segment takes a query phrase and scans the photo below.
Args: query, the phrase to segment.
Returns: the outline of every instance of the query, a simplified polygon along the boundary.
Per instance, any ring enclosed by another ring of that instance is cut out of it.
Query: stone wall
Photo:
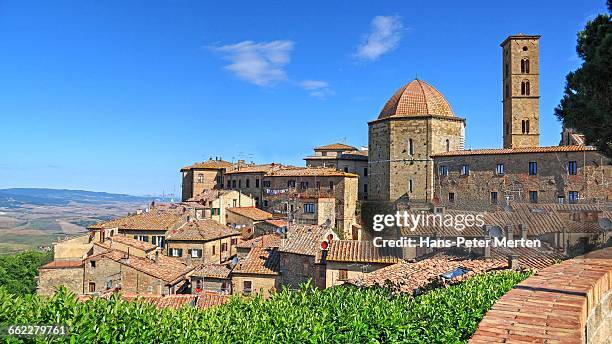
[[[406,197],[416,201],[426,201],[430,199],[433,191],[433,162],[429,156],[433,153],[463,149],[465,124],[463,119],[455,117],[447,118],[439,116],[420,116],[416,117],[400,117],[374,121],[369,123],[369,160],[371,171],[369,200],[388,201],[394,201],[400,198]]]
[[[232,276],[232,291],[234,295],[247,295],[244,290],[244,281],[251,281],[251,294],[258,294],[264,297],[269,297],[271,292],[278,289],[278,275],[267,275],[245,274],[234,273]]]
[[[71,267],[68,268],[39,269],[39,272],[37,288],[37,294],[43,296],[49,296],[53,295],[57,287],[61,285],[65,286],[69,290],[77,295],[83,294],[83,267]]]
[[[325,287],[325,266],[323,265],[315,264],[314,256],[301,255],[284,252],[280,252],[280,285],[286,285],[290,288],[297,289],[302,284],[312,280],[313,284],[319,288],[324,289]]]
[[[166,246],[165,253],[167,256],[171,256],[171,249],[182,249],[182,257],[177,257],[190,266],[196,266],[205,263],[222,263],[228,261],[233,256],[237,254],[236,247],[237,240],[239,236],[227,237],[210,241],[187,241],[169,240]],[[189,249],[202,249],[202,258],[192,258],[189,254]],[[228,250],[221,252],[221,244],[225,244]],[[232,239],[234,239],[234,244],[232,243]]]
[[[496,302],[480,323],[470,342],[474,344],[498,342],[576,343],[608,343],[612,335],[612,246],[543,269],[533,276],[520,283]]]
[[[557,203],[560,195],[567,204],[569,191],[578,191],[579,203],[585,203],[612,199],[612,169],[607,158],[594,151],[584,152],[560,152],[447,156],[435,157],[435,196],[441,205],[453,208],[484,210],[492,207],[491,192],[497,192],[497,203],[504,205],[506,195],[518,202],[530,202],[530,191],[536,191],[539,203]],[[566,169],[569,161],[577,162],[577,175],[568,175]],[[537,175],[533,176],[529,175],[529,162],[537,162]],[[496,174],[496,164],[504,164],[504,174]],[[469,175],[460,175],[462,165],[469,165]],[[448,176],[438,174],[441,165],[448,167]],[[449,201],[449,193],[454,193],[454,202]]]

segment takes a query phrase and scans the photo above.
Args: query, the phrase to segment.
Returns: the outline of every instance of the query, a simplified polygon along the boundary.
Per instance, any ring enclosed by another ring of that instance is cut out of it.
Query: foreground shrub
[[[79,303],[74,296],[63,289],[48,299],[32,296],[13,296],[5,290],[0,290],[0,323],[22,324],[27,323],[47,324],[56,323],[67,324],[72,334],[65,338],[55,338],[54,342],[79,343],[327,343],[401,342],[418,343],[465,342],[476,329],[478,323],[495,301],[528,275],[524,273],[506,271],[490,273],[474,277],[460,284],[434,290],[416,298],[405,295],[394,296],[383,288],[336,287],[320,291],[306,284],[300,292],[284,290],[266,300],[256,297],[248,299],[233,298],[228,304],[205,310],[190,308],[157,310],[153,306],[139,302],[127,303],[115,295],[109,300],[95,299]],[[8,342],[19,342],[24,340],[10,338]]]

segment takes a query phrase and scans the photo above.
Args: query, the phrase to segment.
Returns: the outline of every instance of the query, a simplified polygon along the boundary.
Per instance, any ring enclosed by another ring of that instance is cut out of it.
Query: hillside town
[[[141,298],[159,307],[180,307],[186,305],[203,308],[225,303],[232,296],[269,295],[283,288],[296,289],[307,282],[320,289],[346,284],[359,286],[382,285],[402,293],[419,294],[436,285],[455,283],[491,270],[538,270],[594,249],[609,246],[612,228],[612,161],[587,144],[582,135],[571,128],[563,128],[558,146],[540,146],[539,113],[539,35],[509,35],[502,43],[503,128],[496,128],[503,137],[503,148],[464,149],[467,120],[457,115],[443,95],[433,85],[416,78],[398,89],[368,124],[368,147],[357,147],[342,143],[328,143],[314,147],[301,167],[278,162],[227,161],[218,156],[180,168],[182,183],[181,203],[154,203],[127,216],[88,226],[88,233],[53,244],[54,260],[39,269],[38,294],[48,296],[61,284],[81,298],[106,297],[119,292],[127,300]],[[541,241],[541,247],[378,247],[373,239],[378,235],[391,240],[401,238],[428,239],[531,239]],[[456,217],[481,216],[483,224],[468,224],[460,230],[440,224],[419,224],[412,228],[391,226],[380,234],[373,231],[373,217],[377,214],[393,214],[399,211],[415,214],[446,214]]]

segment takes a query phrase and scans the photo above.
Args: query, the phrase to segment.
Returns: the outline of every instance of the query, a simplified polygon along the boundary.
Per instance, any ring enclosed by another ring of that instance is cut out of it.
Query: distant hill
[[[66,205],[71,202],[94,204],[99,204],[112,202],[137,203],[149,202],[153,200],[162,200],[158,197],[150,197],[136,196],[121,194],[115,194],[103,192],[96,192],[80,190],[54,189],[40,188],[11,188],[9,189],[0,189],[0,207],[16,207],[25,204],[30,204],[42,206],[47,205],[53,205],[57,206]]]

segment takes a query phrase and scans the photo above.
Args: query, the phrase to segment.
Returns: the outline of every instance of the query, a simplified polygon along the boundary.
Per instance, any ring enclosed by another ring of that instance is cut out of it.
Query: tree
[[[0,286],[4,287],[10,292],[17,295],[30,294],[36,292],[36,277],[38,273],[38,268],[53,259],[53,253],[49,252],[45,253],[32,251],[27,251],[16,254],[0,256]]]
[[[587,143],[596,147],[608,157],[612,157],[612,23],[610,14],[612,13],[612,0],[607,0],[608,14],[601,14],[587,24],[584,30],[580,31],[578,35],[576,51],[583,60],[582,66],[575,71],[568,74],[566,78],[566,84],[564,95],[555,111],[555,115],[560,119],[565,127],[573,128],[584,134]]]

